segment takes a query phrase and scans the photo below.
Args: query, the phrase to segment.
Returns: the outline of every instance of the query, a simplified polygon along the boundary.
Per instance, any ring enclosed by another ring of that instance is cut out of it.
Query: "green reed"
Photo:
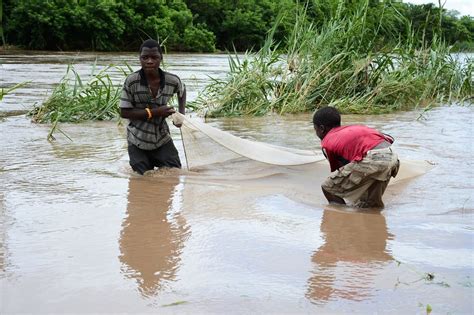
[[[19,83],[7,88],[0,88],[0,101],[3,100],[3,97],[8,94],[9,94],[15,90],[23,87],[30,83],[32,81],[27,81]]]
[[[110,65],[101,70],[96,75],[94,65],[90,80],[85,83],[72,65],[68,65],[66,73],[47,100],[39,106],[35,106],[29,114],[35,122],[42,123],[54,123],[55,125],[59,122],[80,122],[90,120],[110,120],[119,117],[119,109],[118,105],[121,93],[121,87],[114,84],[110,76],[107,72],[113,68],[117,69],[123,74],[124,78],[133,71],[128,65],[121,67]]]
[[[379,47],[378,33],[382,28],[394,38],[398,38],[397,30],[389,25],[383,25],[383,19],[406,22],[402,16],[392,12],[390,19],[385,16],[380,17],[379,26],[374,30],[367,27],[365,22],[369,2],[365,2],[351,15],[341,13],[341,7],[332,19],[318,28],[307,20],[305,10],[299,12],[285,47],[281,49],[273,42],[273,35],[279,23],[271,30],[262,49],[253,54],[247,53],[241,58],[229,55],[230,71],[225,79],[216,79],[204,89],[196,101],[197,105],[211,116],[252,115],[262,115],[269,112],[275,112],[280,114],[311,111],[324,106],[334,106],[346,113],[381,113],[415,108],[419,106],[424,108],[442,103],[463,102],[473,95],[473,60],[469,59],[463,64],[454,59],[448,46],[436,35],[430,43],[417,44],[414,35],[409,27],[407,35],[395,45]]]

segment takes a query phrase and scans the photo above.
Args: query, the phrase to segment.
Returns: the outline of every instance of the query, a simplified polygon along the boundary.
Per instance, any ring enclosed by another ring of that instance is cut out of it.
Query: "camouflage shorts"
[[[397,154],[390,148],[385,148],[368,151],[366,157],[360,161],[350,163],[331,173],[322,185],[323,189],[332,194],[348,200],[360,207],[383,207],[382,196],[386,188],[391,177],[396,177],[400,165]]]

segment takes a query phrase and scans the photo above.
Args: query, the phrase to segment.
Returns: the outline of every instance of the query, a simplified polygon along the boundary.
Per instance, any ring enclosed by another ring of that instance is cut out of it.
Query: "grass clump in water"
[[[261,115],[271,112],[282,114],[311,111],[324,106],[334,106],[344,113],[374,114],[421,107],[426,108],[440,103],[463,102],[473,96],[473,59],[468,59],[461,63],[451,53],[450,48],[436,35],[429,43],[418,43],[409,26],[404,37],[397,29],[384,20],[396,20],[411,25],[404,17],[395,10],[390,11],[390,19],[382,15],[377,29],[369,28],[365,23],[368,12],[368,0],[349,13],[341,1],[333,17],[319,28],[307,20],[305,9],[296,13],[295,23],[284,48],[280,49],[273,39],[273,35],[278,26],[278,21],[268,35],[264,47],[254,54],[246,53],[242,60],[237,56],[229,56],[230,71],[225,79],[215,79],[198,97],[196,106],[213,116]],[[396,40],[397,45],[381,46],[379,32],[382,28]]]
[[[110,76],[107,72],[112,68],[116,68],[125,77],[133,71],[127,64],[125,68],[112,65],[106,67],[96,74],[93,74],[89,81],[84,83],[80,76],[72,65],[68,65],[66,73],[60,82],[54,89],[51,96],[42,104],[33,108],[29,114],[35,122],[42,123],[54,123],[55,125],[59,122],[80,122],[90,120],[110,120],[119,117],[119,111],[118,104],[121,93],[121,87],[114,84]]]

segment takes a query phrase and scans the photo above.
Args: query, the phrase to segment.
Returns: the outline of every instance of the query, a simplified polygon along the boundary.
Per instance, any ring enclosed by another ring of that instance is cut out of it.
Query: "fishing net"
[[[185,152],[187,168],[191,171],[220,170],[222,175],[228,169],[238,172],[258,177],[264,174],[284,173],[289,176],[298,174],[298,178],[309,177],[308,184],[322,181],[329,173],[329,166],[322,152],[289,148],[241,138],[193,118],[188,117],[176,112],[172,117],[175,124],[182,124],[181,131],[182,139]],[[431,163],[421,160],[402,160],[400,170],[396,178],[391,180],[391,184],[426,173],[432,167]]]
[[[173,117],[174,123],[182,123],[181,132],[186,154],[187,165],[189,170],[195,170],[207,166],[231,162],[250,160],[272,165],[287,166],[291,166],[302,165],[319,162],[325,160],[324,156],[316,151],[295,149],[288,148],[250,140],[241,138],[213,127],[196,119],[186,117],[176,112]]]

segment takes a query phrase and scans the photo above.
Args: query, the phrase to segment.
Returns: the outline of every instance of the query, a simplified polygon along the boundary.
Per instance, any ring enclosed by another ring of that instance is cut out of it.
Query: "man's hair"
[[[151,39],[146,39],[141,45],[139,49],[139,53],[141,53],[143,48],[145,47],[150,48],[157,48],[161,56],[162,54],[162,50],[158,41]]]
[[[331,128],[335,127],[339,127],[341,124],[341,117],[339,112],[336,108],[327,106],[320,109],[315,112],[313,116],[313,125],[318,126],[323,125]]]

